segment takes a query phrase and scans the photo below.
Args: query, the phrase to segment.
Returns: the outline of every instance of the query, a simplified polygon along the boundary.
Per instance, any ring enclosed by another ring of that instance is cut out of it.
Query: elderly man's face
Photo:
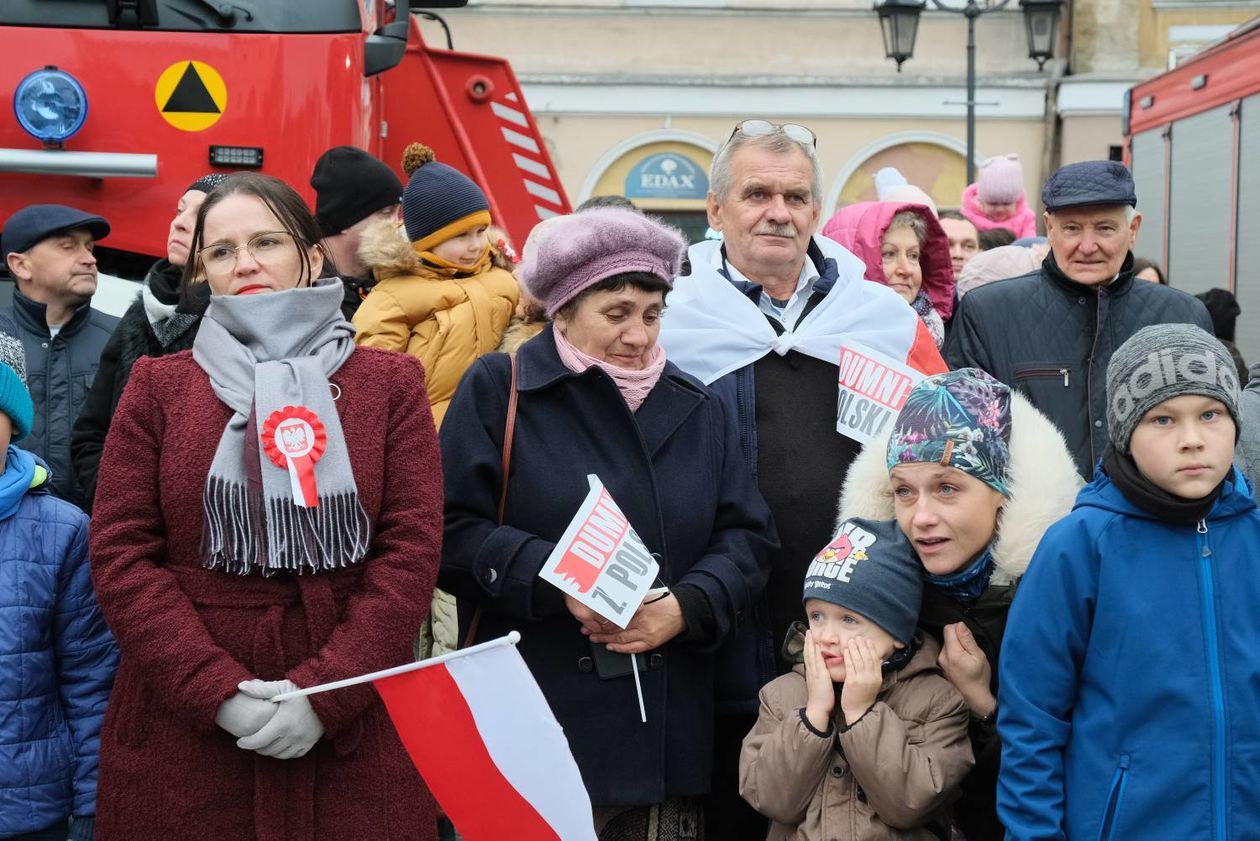
[[[7,255],[9,269],[14,278],[20,282],[23,293],[33,300],[47,304],[64,302],[75,306],[90,299],[97,289],[97,264],[94,254],[94,238],[86,229],[74,229],[47,237],[22,254],[14,253]]]
[[[1132,222],[1126,222],[1126,209],[1124,205],[1073,207],[1044,215],[1048,241],[1058,266],[1069,278],[1078,283],[1091,286],[1105,285],[1118,274],[1125,258],[1135,242],[1141,221],[1140,214],[1135,216]]]
[[[805,152],[795,149],[787,153],[776,153],[754,146],[745,146],[732,154],[730,161],[732,179],[729,194],[720,197],[710,192],[708,199],[708,216],[711,227],[722,233],[728,259],[743,273],[752,276],[799,271],[811,238],[818,226],[821,209],[820,197],[813,195],[811,163]]]

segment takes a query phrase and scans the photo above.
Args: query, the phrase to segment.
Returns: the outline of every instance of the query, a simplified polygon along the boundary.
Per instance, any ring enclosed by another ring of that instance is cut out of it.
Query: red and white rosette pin
[[[274,464],[289,473],[294,501],[297,506],[312,508],[318,505],[318,492],[314,466],[324,453],[327,445],[327,434],[324,426],[315,413],[302,406],[286,406],[271,414],[264,423],[261,438],[264,452]]]

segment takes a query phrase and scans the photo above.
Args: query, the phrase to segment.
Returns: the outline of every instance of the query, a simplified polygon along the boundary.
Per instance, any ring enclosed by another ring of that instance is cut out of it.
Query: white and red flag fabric
[[[276,696],[273,701],[371,681],[381,697],[403,743],[426,784],[465,841],[595,841],[592,807],[566,738],[517,648],[518,632],[504,637],[417,663]]]

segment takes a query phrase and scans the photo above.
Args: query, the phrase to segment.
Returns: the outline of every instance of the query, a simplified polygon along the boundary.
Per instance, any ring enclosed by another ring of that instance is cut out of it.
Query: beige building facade
[[[868,0],[471,0],[466,8],[444,12],[458,49],[509,58],[573,205],[595,195],[624,194],[641,207],[666,215],[696,239],[703,234],[707,173],[714,153],[740,119],[755,117],[803,124],[816,132],[823,171],[824,217],[841,204],[875,198],[873,176],[880,167],[894,165],[945,209],[957,206],[966,183],[965,66],[966,22],[961,15],[927,10],[921,17],[914,55],[899,72],[884,53],[880,23]],[[1019,0],[977,20],[976,160],[1013,151],[1022,158],[1028,202],[1035,207],[1040,183],[1060,163],[1119,154],[1124,90],[1164,66],[1169,38],[1242,21],[1260,11],[1260,0],[1241,0],[1227,4],[1186,0],[1176,9],[1165,0],[1078,0],[1064,9],[1057,57],[1040,72],[1029,56]]]

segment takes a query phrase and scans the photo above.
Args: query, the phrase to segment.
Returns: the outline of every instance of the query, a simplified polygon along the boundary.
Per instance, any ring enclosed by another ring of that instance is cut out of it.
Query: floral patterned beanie
[[[964,368],[924,379],[910,393],[896,420],[887,448],[887,463],[889,470],[902,463],[934,463],[959,469],[1008,497],[1007,475],[1010,453],[1011,417],[1011,390],[981,369]]]

